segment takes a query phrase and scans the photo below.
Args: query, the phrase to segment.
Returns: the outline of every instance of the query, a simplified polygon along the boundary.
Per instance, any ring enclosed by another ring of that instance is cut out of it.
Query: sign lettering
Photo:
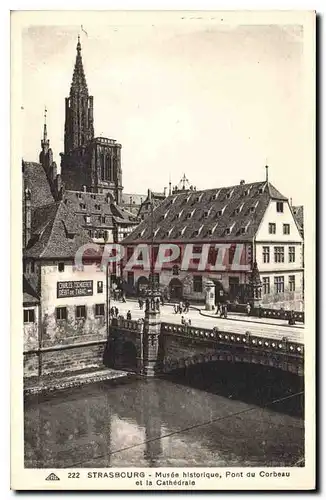
[[[72,297],[85,296],[89,296],[93,295],[93,281],[89,280],[90,281],[69,281],[57,282],[57,298]]]

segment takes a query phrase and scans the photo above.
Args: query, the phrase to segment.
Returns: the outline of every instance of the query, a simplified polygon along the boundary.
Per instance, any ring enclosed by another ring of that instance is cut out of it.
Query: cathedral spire
[[[89,95],[83,65],[81,53],[82,48],[79,35],[76,49],[77,52],[70,91],[70,96],[65,99],[66,103],[65,118],[65,154],[81,146],[86,146],[94,137],[93,114],[93,97]]]
[[[82,48],[81,47],[80,38],[78,34],[78,40],[76,49],[77,51],[76,59],[74,69],[71,86],[70,91],[70,95],[77,93],[83,93],[88,96],[88,90],[83,65],[81,53]]]

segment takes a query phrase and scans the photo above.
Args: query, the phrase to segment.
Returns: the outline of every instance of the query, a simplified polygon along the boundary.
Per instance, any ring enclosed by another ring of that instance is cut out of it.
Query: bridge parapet
[[[122,330],[127,330],[131,332],[140,333],[144,332],[143,331],[144,326],[144,322],[140,320],[128,320],[121,318],[112,318],[111,322],[111,326],[113,327],[117,327]]]
[[[213,342],[229,346],[240,346],[244,348],[259,350],[266,352],[273,352],[288,355],[299,358],[304,358],[304,346],[302,343],[290,342],[284,337],[281,339],[275,339],[252,335],[249,331],[244,334],[233,334],[228,332],[224,332],[216,328],[212,330],[188,326],[171,324],[167,323],[161,323],[161,333],[169,335],[180,336],[204,342]]]

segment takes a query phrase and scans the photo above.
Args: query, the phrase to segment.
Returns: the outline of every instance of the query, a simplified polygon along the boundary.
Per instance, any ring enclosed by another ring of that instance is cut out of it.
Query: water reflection
[[[127,383],[113,386],[108,383],[101,383],[58,393],[47,398],[33,397],[26,400],[25,425],[25,467],[66,467],[167,466],[283,466],[293,464],[303,456],[304,429],[300,411],[303,403],[299,395],[275,405],[266,408],[259,406],[274,398],[297,392],[300,388],[297,382],[271,384],[273,375],[260,371],[259,383],[250,383],[251,377],[246,368],[235,376],[227,367],[220,366],[218,370],[207,367],[208,372],[193,370],[178,374],[178,383],[174,380],[134,380]]]

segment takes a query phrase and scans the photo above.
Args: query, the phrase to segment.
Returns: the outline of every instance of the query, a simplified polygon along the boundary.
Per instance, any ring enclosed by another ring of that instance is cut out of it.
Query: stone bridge
[[[244,334],[226,332],[216,329],[211,330],[192,326],[186,326],[160,322],[155,322],[155,329],[146,327],[146,322],[140,321],[129,321],[122,319],[113,319],[111,325],[107,353],[107,359],[111,367],[132,370],[140,374],[151,375],[166,373],[192,365],[218,361],[227,361],[231,363],[248,363],[269,366],[303,376],[304,370],[304,345],[300,343],[287,341],[284,337],[278,340],[262,336],[251,335],[249,331]]]

